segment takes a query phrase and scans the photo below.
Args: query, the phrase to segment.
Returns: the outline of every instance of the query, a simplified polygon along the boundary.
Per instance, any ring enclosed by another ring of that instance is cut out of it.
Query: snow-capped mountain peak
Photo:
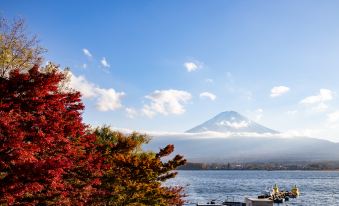
[[[217,132],[243,132],[264,133],[278,133],[277,131],[270,129],[259,124],[238,113],[234,111],[226,111],[217,115],[211,119],[187,131],[189,133],[194,133],[210,131]]]

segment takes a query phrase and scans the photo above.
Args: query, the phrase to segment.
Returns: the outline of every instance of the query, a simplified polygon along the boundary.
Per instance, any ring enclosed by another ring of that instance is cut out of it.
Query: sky
[[[261,124],[278,131],[339,141],[339,1],[287,0],[283,1],[247,0],[242,1],[230,0],[184,0],[162,1],[143,0],[137,1],[79,1],[38,1],[0,0],[0,14],[7,19],[25,18],[28,32],[38,35],[41,45],[48,49],[45,60],[59,64],[62,68],[69,67],[72,73],[71,85],[83,94],[83,100],[86,106],[83,116],[85,122],[92,125],[110,125],[117,128],[127,128],[133,130],[183,132],[211,118],[220,112],[234,110]]]

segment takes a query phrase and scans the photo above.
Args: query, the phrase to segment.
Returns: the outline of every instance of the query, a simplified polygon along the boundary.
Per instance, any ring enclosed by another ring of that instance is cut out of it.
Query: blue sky
[[[51,61],[59,64],[63,67],[70,67],[73,75],[73,86],[83,92],[86,108],[84,114],[85,122],[95,125],[107,124],[116,127],[137,130],[181,132],[191,128],[222,111],[235,110],[266,126],[280,131],[307,135],[339,141],[339,20],[339,1],[262,1],[258,0],[250,1],[194,1],[185,0],[168,1],[33,1],[1,0],[0,12],[5,18],[22,17],[27,21],[28,31],[38,34],[42,45],[47,48],[46,61]]]

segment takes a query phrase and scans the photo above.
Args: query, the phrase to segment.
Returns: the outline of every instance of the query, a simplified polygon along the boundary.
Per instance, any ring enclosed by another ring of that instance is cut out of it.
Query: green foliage
[[[128,135],[118,132],[110,130],[109,127],[104,126],[95,130],[97,137],[98,144],[97,149],[102,153],[104,161],[104,168],[101,183],[98,189],[100,193],[95,200],[96,204],[105,205],[183,205],[183,196],[181,187],[166,187],[161,183],[177,175],[173,170],[186,162],[182,156],[178,155],[166,162],[161,159],[171,154],[174,149],[173,145],[169,145],[162,149],[157,153],[147,152],[142,150],[141,146],[150,140],[148,136],[134,132]]]

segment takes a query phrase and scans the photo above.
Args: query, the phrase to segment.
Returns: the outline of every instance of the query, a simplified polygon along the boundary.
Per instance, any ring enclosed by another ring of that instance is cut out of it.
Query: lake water
[[[186,187],[187,201],[191,203],[205,203],[213,199],[225,200],[228,196],[229,200],[244,201],[244,197],[255,197],[261,193],[266,188],[271,188],[276,182],[280,189],[285,189],[290,190],[295,183],[299,188],[301,192],[301,196],[296,199],[292,199],[284,204],[279,205],[285,205],[312,206],[317,205],[321,206],[330,205],[335,205],[339,206],[339,171],[215,171],[209,170],[211,171],[180,171],[177,177],[166,184],[179,185]]]

